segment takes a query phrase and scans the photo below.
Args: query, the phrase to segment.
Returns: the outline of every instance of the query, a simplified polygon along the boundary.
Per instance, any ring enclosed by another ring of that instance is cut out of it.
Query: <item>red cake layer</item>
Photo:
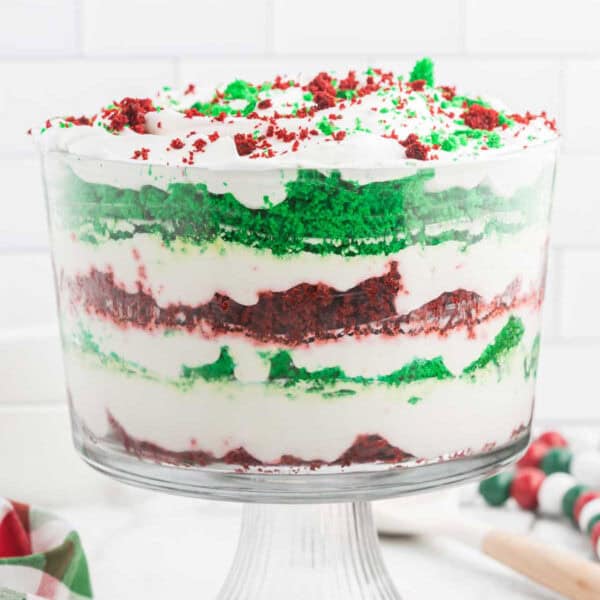
[[[402,315],[396,313],[395,299],[402,286],[396,263],[391,263],[389,272],[382,276],[369,279],[344,292],[323,284],[301,284],[283,292],[261,291],[257,304],[249,306],[243,305],[222,294],[215,294],[209,302],[200,305],[172,304],[166,307],[159,306],[150,292],[141,288],[136,292],[128,292],[116,282],[112,273],[93,270],[88,274],[63,281],[62,285],[68,292],[68,302],[76,311],[81,305],[87,313],[108,319],[120,326],[152,330],[158,328],[196,331],[207,337],[228,333],[239,333],[262,342],[276,342],[287,345],[338,338],[347,335],[359,336],[373,334],[389,335],[431,333],[435,332],[443,334],[455,328],[464,327],[470,330],[483,321],[495,317],[526,303],[540,303],[543,291],[522,294],[520,281],[516,280],[500,295],[488,303],[475,292],[461,289],[446,292],[421,307]]]
[[[380,435],[374,434],[366,434],[358,435],[352,445],[335,460],[330,462],[319,459],[306,459],[284,454],[276,461],[267,463],[257,459],[242,447],[230,451],[218,458],[212,453],[198,449],[187,451],[173,451],[165,449],[151,442],[137,439],[128,434],[124,427],[108,412],[108,418],[114,435],[119,442],[123,444],[126,451],[142,459],[163,463],[185,466],[205,466],[216,463],[222,463],[239,466],[244,469],[261,466],[268,467],[295,466],[306,466],[314,470],[324,466],[349,466],[354,464],[375,463],[400,463],[413,457],[392,445]]]

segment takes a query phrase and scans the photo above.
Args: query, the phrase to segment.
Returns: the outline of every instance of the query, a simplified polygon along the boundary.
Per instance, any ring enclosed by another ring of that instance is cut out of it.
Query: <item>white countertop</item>
[[[215,597],[228,571],[236,545],[241,505],[176,497],[128,488],[116,483],[109,483],[106,496],[100,501],[77,506],[57,506],[53,510],[72,522],[81,535],[89,559],[96,600],[210,599]],[[405,600],[429,600],[440,597],[461,600],[554,599],[558,597],[477,553],[450,540],[405,538],[382,540],[384,558],[402,596]],[[566,523],[540,519],[513,506],[502,509],[488,509],[477,496],[472,485],[461,491],[463,509],[475,516],[514,531],[529,532],[538,539],[568,547],[586,557],[592,557],[589,540]]]

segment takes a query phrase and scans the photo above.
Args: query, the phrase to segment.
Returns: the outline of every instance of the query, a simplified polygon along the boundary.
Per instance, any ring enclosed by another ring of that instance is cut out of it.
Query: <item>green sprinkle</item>
[[[422,401],[422,398],[416,396],[412,396],[408,399],[408,403],[413,406]]]
[[[308,102],[312,101],[313,99],[313,95],[311,92],[307,92],[303,95],[303,99]]]

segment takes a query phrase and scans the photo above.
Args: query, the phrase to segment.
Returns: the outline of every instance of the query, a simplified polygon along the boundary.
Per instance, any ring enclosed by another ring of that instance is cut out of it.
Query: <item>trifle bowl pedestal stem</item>
[[[241,531],[237,551],[227,579],[217,600],[269,600],[273,599],[300,600],[355,600],[392,600],[401,598],[392,582],[382,559],[370,503],[366,502],[328,504],[244,504]]]

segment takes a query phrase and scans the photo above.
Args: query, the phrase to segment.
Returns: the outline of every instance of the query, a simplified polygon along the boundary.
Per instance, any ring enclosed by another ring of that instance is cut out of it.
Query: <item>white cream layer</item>
[[[358,133],[342,146],[337,142],[315,146],[316,156],[310,160],[289,162],[282,160],[256,165],[256,161],[251,161],[252,169],[248,167],[248,161],[239,158],[233,161],[227,160],[234,142],[230,139],[220,140],[211,145],[212,159],[204,168],[182,166],[176,163],[169,166],[147,164],[136,162],[116,162],[109,147],[95,159],[79,155],[79,144],[68,148],[70,153],[59,158],[79,177],[87,182],[137,190],[146,185],[166,189],[172,183],[205,183],[210,192],[217,194],[231,192],[241,204],[251,209],[266,208],[265,196],[273,206],[286,199],[285,183],[296,178],[298,168],[316,169],[326,174],[337,168],[345,180],[357,182],[361,185],[375,182],[398,180],[414,175],[420,169],[435,169],[435,176],[425,184],[426,191],[439,192],[455,187],[471,189],[479,185],[487,185],[497,196],[509,198],[519,189],[543,181],[544,191],[549,190],[558,144],[551,142],[514,156],[510,154],[495,156],[490,160],[466,160],[441,164],[437,161],[418,164],[399,164],[395,156],[401,146],[391,140],[369,137],[363,141]],[[139,145],[140,141],[131,139],[135,134],[124,136],[112,136],[118,144]],[[363,163],[374,154],[390,158],[374,165]],[[93,137],[94,147],[100,147],[106,140]],[[86,128],[72,128],[59,131],[69,132]]]
[[[324,399],[319,394],[301,393],[285,397],[291,391],[274,386],[208,383],[200,382],[190,391],[168,390],[163,384],[133,377],[92,366],[78,357],[67,355],[67,369],[74,410],[92,434],[100,438],[109,432],[108,410],[133,438],[150,442],[170,451],[201,449],[221,456],[231,449],[243,447],[260,461],[277,461],[284,453],[305,459],[335,460],[362,434],[379,434],[394,445],[418,458],[433,459],[469,449],[477,452],[490,443],[502,444],[509,441],[514,430],[531,419],[534,382],[523,377],[524,354],[517,351],[500,376],[494,367],[471,378],[421,381],[396,387],[380,385],[370,386],[357,395]],[[412,398],[422,399],[413,404],[407,401]]]
[[[313,371],[331,367],[339,367],[349,376],[375,377],[392,373],[416,359],[431,360],[441,356],[448,370],[457,376],[481,355],[486,346],[492,343],[511,315],[520,318],[529,337],[534,336],[539,330],[540,313],[534,306],[527,306],[489,320],[475,327],[471,336],[465,329],[450,330],[446,335],[432,334],[414,336],[368,336],[360,338],[346,336],[340,339],[301,345],[288,350],[295,366]],[[75,340],[81,329],[90,333],[104,354],[114,353],[125,360],[135,363],[164,380],[181,377],[182,366],[195,367],[216,362],[222,347],[227,346],[235,364],[235,376],[240,382],[255,383],[267,381],[270,367],[269,357],[277,353],[280,347],[268,344],[258,344],[243,336],[229,334],[210,339],[186,332],[173,332],[166,335],[162,332],[120,328],[109,322],[85,315],[73,320],[65,316],[63,330],[69,340],[72,332]]]
[[[138,282],[150,293],[161,307],[177,304],[198,305],[207,302],[217,293],[224,294],[244,305],[255,305],[260,291],[282,292],[302,283],[315,284],[321,283],[340,291],[345,291],[372,277],[379,277],[388,272],[392,261],[397,261],[402,285],[396,301],[397,313],[402,314],[419,307],[443,293],[460,289],[475,292],[488,301],[500,294],[516,279],[520,280],[523,292],[538,289],[541,283],[545,264],[547,233],[544,227],[534,226],[514,235],[487,235],[479,242],[466,247],[462,243],[450,241],[436,246],[411,246],[393,255],[345,257],[331,254],[322,256],[305,252],[283,257],[274,256],[270,251],[253,249],[242,245],[218,242],[202,248],[189,244],[175,244],[173,249],[166,248],[159,238],[150,234],[141,234],[127,240],[109,241],[94,245],[74,240],[67,234],[58,234],[54,240],[54,254],[58,272],[67,277],[89,274],[90,270],[112,271],[117,283],[131,293],[138,292]]]

